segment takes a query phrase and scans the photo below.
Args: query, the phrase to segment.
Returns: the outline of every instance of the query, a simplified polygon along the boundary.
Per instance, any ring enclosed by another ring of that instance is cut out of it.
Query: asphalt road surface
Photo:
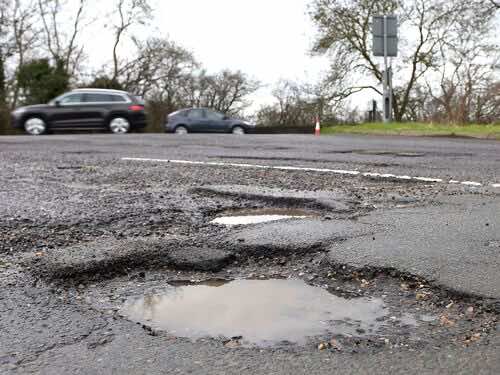
[[[384,374],[388,373],[495,374],[500,372],[500,161],[500,143],[496,141],[448,138],[270,135],[195,135],[133,134],[124,136],[67,134],[37,137],[11,136],[0,137],[0,373],[83,374],[326,374]],[[179,294],[231,285],[234,280],[268,281],[289,279],[311,290],[314,296],[330,295],[347,304],[367,301],[383,307],[376,319],[369,308],[360,319],[324,320],[325,329],[292,343],[279,337],[292,327],[281,327],[276,311],[295,318],[322,301],[297,298],[300,306],[259,306],[259,296],[242,293],[245,309],[238,309],[238,301],[211,300],[194,299],[181,322],[184,334],[157,322],[170,316],[167,310],[159,313],[161,297],[172,290]],[[252,215],[291,216],[282,220],[244,225],[222,225],[211,223],[216,218]],[[276,342],[248,342],[242,333],[251,329],[253,323],[256,331],[278,332]],[[204,318],[213,313],[206,331],[220,334],[195,335],[189,322]],[[144,300],[149,312],[142,317],[127,313],[124,306]],[[239,323],[227,312],[236,310],[244,319]]]

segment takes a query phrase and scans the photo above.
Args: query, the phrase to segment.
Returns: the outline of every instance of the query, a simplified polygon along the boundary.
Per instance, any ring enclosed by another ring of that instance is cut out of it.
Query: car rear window
[[[119,95],[110,95],[111,99],[111,101],[116,102],[126,102],[126,100],[123,96]]]

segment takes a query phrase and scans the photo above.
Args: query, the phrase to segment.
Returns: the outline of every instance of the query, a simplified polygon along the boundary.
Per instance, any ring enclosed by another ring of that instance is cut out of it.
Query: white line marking
[[[146,158],[129,158],[125,157],[120,160],[127,161],[154,162],[167,163],[190,165],[225,166],[245,168],[268,169],[290,171],[305,171],[357,176],[361,175],[365,177],[389,179],[412,180],[427,182],[442,183],[446,182],[442,179],[426,177],[413,177],[404,175],[384,174],[373,172],[363,172],[351,170],[343,170],[324,168],[295,167],[293,166],[274,166],[253,164],[237,163],[212,162],[181,160],[156,159]],[[466,186],[479,187],[483,186],[482,183],[471,181],[464,181],[450,180],[448,184],[461,184]],[[496,183],[489,185],[494,188],[500,188],[500,183]]]
[[[482,186],[482,184],[477,182],[469,181],[465,181],[460,183],[463,185],[472,186]]]

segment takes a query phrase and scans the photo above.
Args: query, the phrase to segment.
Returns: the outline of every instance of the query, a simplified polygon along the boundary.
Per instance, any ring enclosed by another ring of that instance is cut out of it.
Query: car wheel
[[[177,126],[175,129],[175,134],[178,134],[183,135],[188,134],[188,129],[184,126]]]
[[[232,130],[232,134],[241,135],[245,134],[245,131],[243,127],[239,126],[234,126]]]
[[[24,124],[24,127],[27,133],[34,136],[41,135],[47,132],[47,126],[44,120],[38,117],[31,117],[26,120]]]
[[[130,130],[130,123],[126,118],[120,117],[116,117],[111,120],[109,124],[109,128],[112,133],[117,134],[124,134],[129,132]]]

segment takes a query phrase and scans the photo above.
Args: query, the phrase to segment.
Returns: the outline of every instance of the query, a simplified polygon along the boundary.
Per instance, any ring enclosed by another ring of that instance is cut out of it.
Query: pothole
[[[266,347],[285,342],[303,345],[315,337],[329,335],[344,335],[350,337],[364,337],[375,333],[381,326],[385,317],[388,313],[382,299],[365,297],[349,299],[338,297],[321,288],[307,285],[304,281],[296,279],[272,279],[270,280],[240,280],[225,282],[219,280],[202,284],[169,286],[162,293],[145,295],[139,298],[132,298],[126,301],[120,312],[126,318],[143,324],[155,330],[165,331],[175,336],[196,339],[207,337],[237,338],[243,345]]]
[[[246,225],[256,224],[291,219],[303,219],[317,216],[317,214],[309,211],[294,209],[251,209],[247,210],[243,210],[231,211],[224,213],[225,214],[211,221],[212,224],[225,225],[225,226]]]

